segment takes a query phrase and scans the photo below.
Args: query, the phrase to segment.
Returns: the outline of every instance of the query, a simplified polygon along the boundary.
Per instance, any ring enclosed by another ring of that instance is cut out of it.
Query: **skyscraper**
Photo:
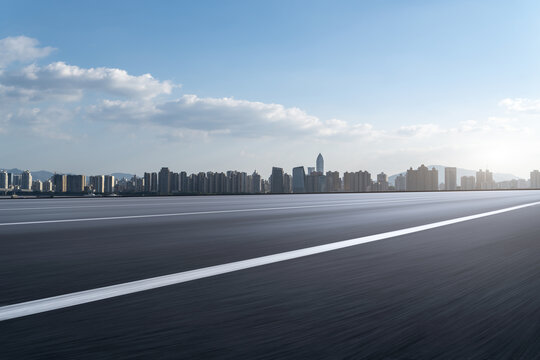
[[[86,185],[86,177],[83,175],[67,175],[66,181],[67,191],[67,192],[72,193],[79,193],[83,192]]]
[[[406,181],[407,191],[434,191],[438,190],[438,171],[433,167],[430,171],[423,163],[417,170],[413,170],[412,167],[407,171],[406,177]]]
[[[374,185],[372,191],[388,191],[389,185],[388,183],[388,179],[387,175],[383,172],[379,173],[381,174],[377,174],[377,181]]]
[[[99,175],[95,176],[91,176],[90,179],[90,185],[93,189],[95,193],[99,194],[104,193],[104,176],[102,175]]]
[[[474,190],[476,187],[476,181],[474,176],[462,176],[461,179],[461,190]]]
[[[480,169],[476,174],[476,188],[479,189],[486,190],[493,189],[495,188],[495,184],[493,180],[493,174],[488,170],[483,171]]]
[[[272,169],[271,182],[271,193],[284,193],[283,180],[283,169],[278,167],[273,167]]]
[[[251,177],[252,183],[252,192],[255,193],[260,193],[261,191],[261,178],[259,174],[255,171],[254,171]]]
[[[152,178],[150,173],[146,172],[144,174],[144,192],[151,192]]]
[[[164,167],[160,170],[159,175],[158,184],[159,190],[159,194],[162,195],[166,195],[170,194],[171,190],[171,174],[168,168]]]
[[[104,178],[104,193],[110,194],[114,192],[115,184],[115,180],[114,176],[110,175],[105,175]]]
[[[53,174],[52,180],[55,192],[58,193],[66,192],[67,188],[67,180],[66,175],[57,174]]]
[[[341,191],[341,182],[338,171],[327,171],[326,174],[325,178],[326,184],[326,192],[337,192]]]
[[[324,161],[323,157],[320,152],[319,154],[316,161],[316,171],[322,173],[320,174],[324,174]]]
[[[32,186],[32,176],[29,170],[25,170],[21,175],[21,189],[24,190],[31,190]]]
[[[450,191],[456,190],[457,186],[457,171],[456,167],[446,167],[445,170],[445,190]]]
[[[406,191],[407,187],[406,182],[406,175],[405,177],[402,173],[395,178],[395,187],[396,191]]]
[[[530,188],[536,189],[540,189],[540,171],[536,170],[535,170],[530,173]],[[1,179],[0,181],[0,188],[1,186]]]
[[[293,178],[292,183],[292,189],[293,193],[305,193],[306,191],[306,176],[305,171],[303,166],[301,166],[293,168],[292,174]]]
[[[8,177],[8,173],[5,171],[0,171],[0,189],[8,189],[9,187]]]

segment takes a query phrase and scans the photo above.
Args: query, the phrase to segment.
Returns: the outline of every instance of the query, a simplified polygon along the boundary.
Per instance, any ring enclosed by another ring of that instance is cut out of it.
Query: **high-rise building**
[[[67,192],[72,193],[79,193],[83,192],[86,185],[86,177],[83,175],[67,175],[66,180]]]
[[[495,187],[495,183],[493,180],[493,174],[488,170],[483,171],[480,169],[476,174],[476,187],[477,189],[486,190],[494,189]]]
[[[57,193],[62,193],[67,191],[67,179],[66,175],[58,174],[54,174],[52,178],[52,182],[54,187],[54,191]]]
[[[179,190],[179,173],[171,172],[170,180],[171,182],[171,192],[174,193],[178,192]],[[208,191],[211,193],[213,193],[213,191]]]
[[[293,178],[292,183],[292,192],[295,193],[305,193],[306,191],[306,176],[305,171],[303,166],[301,166],[293,168],[292,174]]]
[[[271,187],[271,193],[284,193],[283,178],[283,169],[278,167],[273,167],[272,170],[270,185]]]
[[[395,179],[395,187],[396,191],[406,191],[407,189],[406,176],[402,175],[404,174],[399,174]]]
[[[534,189],[540,189],[540,172],[539,170],[535,170],[530,173],[530,187]],[[0,188],[1,186],[1,179],[0,181]]]
[[[13,184],[12,182],[13,187],[20,187],[22,182],[22,176],[21,174],[17,175],[14,174],[13,177]]]
[[[474,190],[476,187],[476,180],[474,176],[462,176],[461,179],[461,190]]]
[[[251,176],[252,182],[252,193],[260,193],[261,191],[261,178],[259,174],[258,174],[255,170]]]
[[[144,192],[148,193],[151,192],[152,184],[152,178],[150,173],[146,172],[144,174]]]
[[[108,194],[112,194],[114,192],[115,188],[115,177],[111,175],[105,175],[104,178],[104,193]]]
[[[326,191],[329,192],[337,192],[341,191],[341,180],[339,174],[339,172],[335,171],[327,171],[326,174],[325,178],[326,184],[325,183]]]
[[[359,171],[357,172],[345,172],[343,178],[344,185],[343,187],[345,192],[364,192],[371,191],[371,185],[372,181],[371,178],[371,174],[367,171]]]
[[[150,184],[151,184],[150,188],[150,192],[157,193],[158,189],[158,175],[156,172],[152,172],[151,175],[151,180]]]
[[[283,189],[284,193],[291,193],[292,185],[292,178],[289,174],[285,173],[284,172],[283,179]]]
[[[24,190],[31,190],[32,188],[32,176],[29,170],[26,170],[22,172],[21,177],[21,189]]]
[[[452,191],[457,189],[457,171],[456,167],[446,167],[445,170],[445,185],[444,189],[448,191]]]
[[[387,175],[383,172],[377,175],[377,182],[374,184],[373,185],[372,191],[388,191],[389,188],[388,179]]]
[[[321,153],[320,152],[316,160],[316,171],[322,173],[320,174],[324,174],[324,161],[323,157]]]
[[[39,180],[34,180],[32,184],[32,190],[38,192],[42,192],[43,190],[43,183]]]
[[[8,173],[5,171],[0,171],[0,189],[7,189],[9,188]]]
[[[315,167],[307,167],[307,175],[309,175],[315,171]]]
[[[104,176],[102,175],[98,175],[94,176],[90,176],[90,185],[94,192],[100,194],[104,193]]]
[[[43,183],[43,191],[46,192],[53,192],[53,184],[51,180],[48,180]]]
[[[171,191],[171,180],[170,176],[171,174],[168,168],[163,166],[159,173],[158,178],[158,182],[159,194],[162,195],[169,195]]]
[[[406,181],[407,191],[434,191],[438,190],[438,171],[433,167],[430,171],[423,163],[416,171],[411,167],[407,172],[406,177],[407,175]]]

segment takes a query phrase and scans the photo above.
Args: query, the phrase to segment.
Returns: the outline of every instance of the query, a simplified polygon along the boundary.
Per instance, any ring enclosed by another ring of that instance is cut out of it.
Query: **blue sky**
[[[239,169],[269,174],[271,166],[283,166],[288,173],[294,165],[313,166],[317,153],[322,152],[330,169],[395,173],[423,163],[490,169],[527,177],[530,170],[540,167],[537,146],[539,103],[540,5],[533,1],[387,1],[163,2],[53,2],[21,1],[1,3],[0,22],[0,139],[1,166],[89,173],[121,171],[140,173],[163,166],[188,171]]]

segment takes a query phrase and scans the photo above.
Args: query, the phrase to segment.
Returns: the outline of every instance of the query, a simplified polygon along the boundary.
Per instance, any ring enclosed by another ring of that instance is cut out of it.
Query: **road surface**
[[[408,193],[116,198],[0,200],[0,359],[64,358],[69,359],[126,358],[190,358],[257,359],[312,358],[453,359],[540,358],[540,204],[540,191],[508,191],[498,192]]]

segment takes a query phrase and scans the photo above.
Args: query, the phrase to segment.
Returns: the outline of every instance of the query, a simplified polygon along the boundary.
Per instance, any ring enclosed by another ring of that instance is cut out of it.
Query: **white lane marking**
[[[0,321],[12,319],[54,310],[83,304],[168,286],[247,269],[336,250],[376,241],[405,235],[454,224],[486,217],[538,205],[540,201],[507,208],[458,218],[372,235],[296,250],[229,263],[166,275],[104,287],[57,296],[0,307]]]
[[[257,208],[239,209],[219,210],[215,210],[192,212],[170,213],[158,214],[129,215],[105,217],[87,218],[62,219],[50,220],[43,220],[16,222],[4,223],[0,223],[0,226],[6,226],[29,225],[42,224],[65,223],[76,222],[99,221],[146,218],[173,217],[178,216],[202,215],[231,213],[254,212],[282,210],[312,208],[336,207],[360,205],[372,203],[358,200],[354,202],[346,202],[327,204],[303,205],[283,207]],[[402,201],[397,201],[373,202],[376,204],[396,203],[394,202],[403,203],[412,202],[417,200],[410,200]],[[425,204],[441,201],[439,200],[421,202]]]

